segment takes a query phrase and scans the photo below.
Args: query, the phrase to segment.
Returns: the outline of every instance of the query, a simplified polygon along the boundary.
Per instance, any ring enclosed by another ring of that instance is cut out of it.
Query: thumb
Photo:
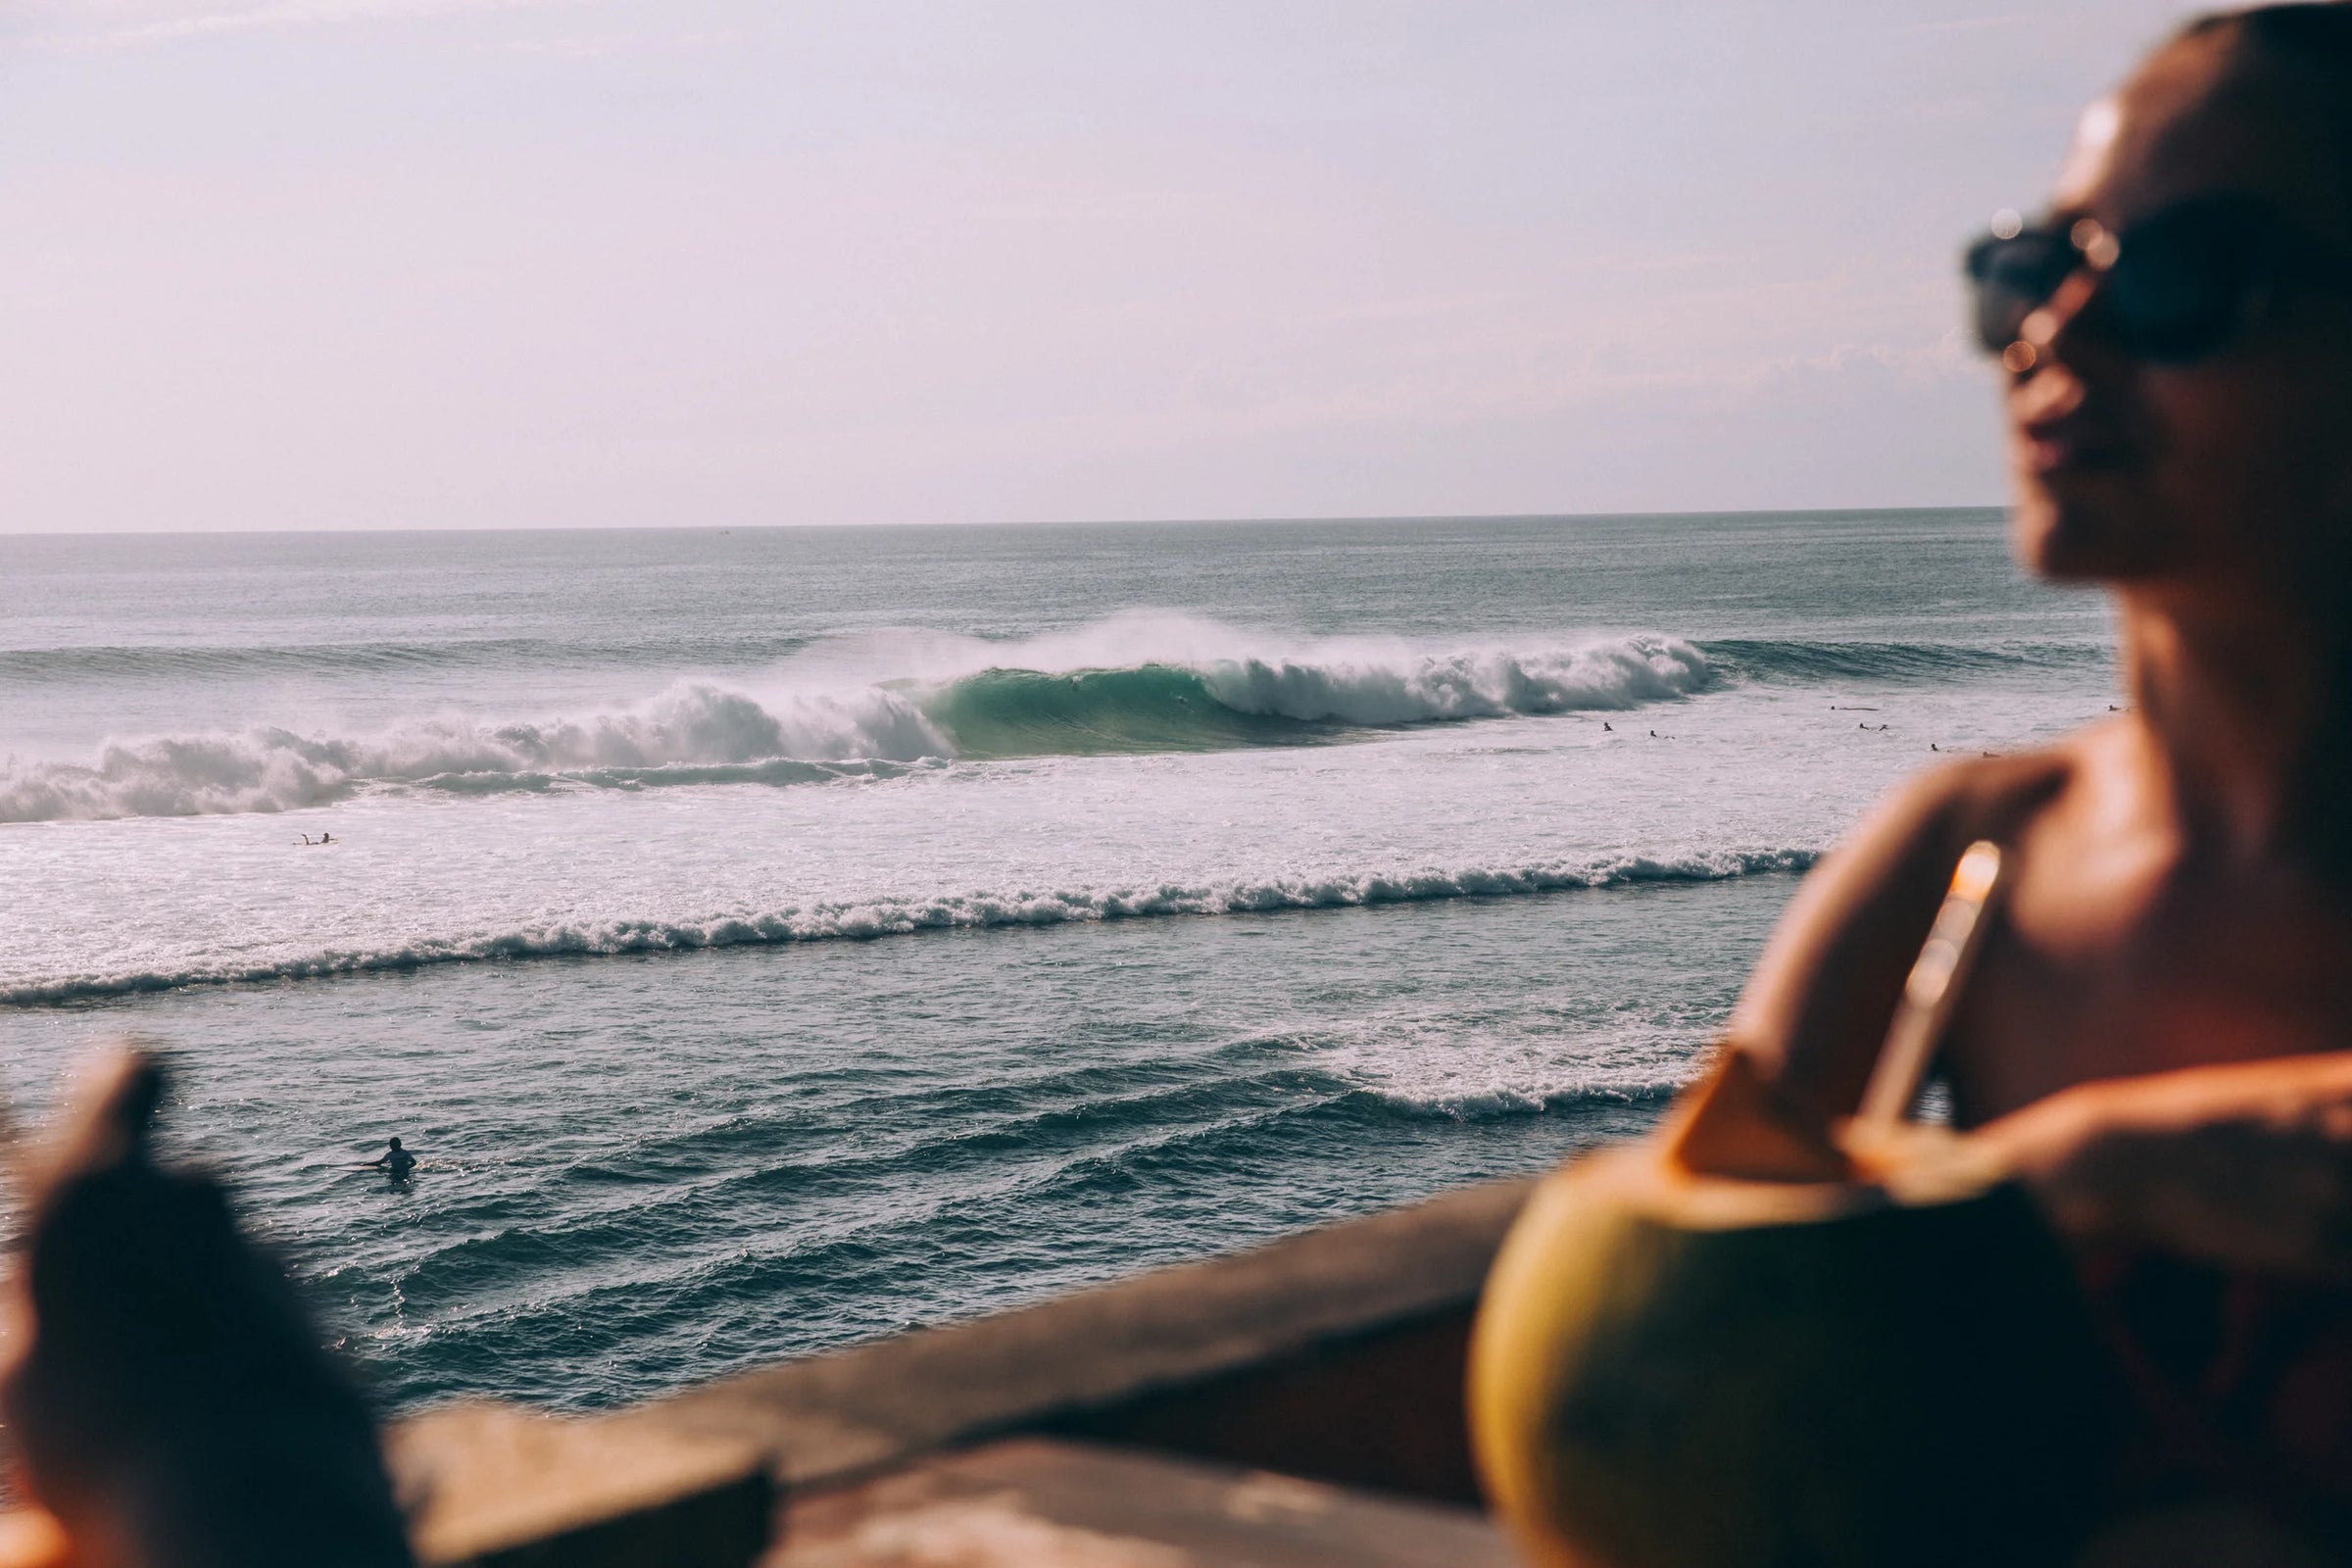
[[[36,1209],[74,1177],[144,1163],[149,1158],[151,1130],[166,1088],[167,1072],[155,1054],[128,1045],[93,1062],[79,1074],[69,1101],[74,1107],[62,1134],[28,1173],[29,1195]]]

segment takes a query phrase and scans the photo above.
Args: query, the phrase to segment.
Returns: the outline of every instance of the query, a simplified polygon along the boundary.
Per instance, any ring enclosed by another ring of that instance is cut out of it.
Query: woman
[[[2083,119],[2047,220],[1987,237],[1969,257],[1982,335],[2002,366],[2017,500],[2012,543],[2027,567],[2052,580],[2103,584],[2118,609],[2131,710],[2035,755],[1956,765],[1903,789],[1805,886],[1738,1008],[1732,1034],[1784,1089],[1836,1115],[1853,1110],[1908,967],[1963,846],[1989,837],[2007,850],[2003,907],[1954,1017],[1939,1063],[1961,1122],[1997,1144],[2082,1254],[2147,1406],[2137,1480],[2152,1490],[2254,1491],[2330,1535],[2352,1516],[2352,1298],[2335,1288],[2352,1280],[2352,4],[2267,7],[2191,24]]]

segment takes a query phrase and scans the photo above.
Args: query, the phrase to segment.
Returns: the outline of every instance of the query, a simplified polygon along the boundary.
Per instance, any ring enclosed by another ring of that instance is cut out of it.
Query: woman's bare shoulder
[[[2098,744],[2095,734],[2085,731],[2048,747],[2019,753],[1995,755],[1945,763],[1902,783],[1876,807],[1838,856],[1874,839],[1890,838],[1899,843],[1931,845],[1954,861],[1967,845],[1981,839],[2010,841],[2043,808],[2056,799],[2085,764],[2087,749]]]
[[[1903,984],[1962,852],[1979,838],[2010,843],[2074,778],[2096,736],[2088,731],[2042,750],[1948,762],[1898,785],[1851,836],[1808,876],[1777,929],[1735,1014],[1730,1032],[1784,1087],[1838,1114],[1850,1109],[1862,1091]]]

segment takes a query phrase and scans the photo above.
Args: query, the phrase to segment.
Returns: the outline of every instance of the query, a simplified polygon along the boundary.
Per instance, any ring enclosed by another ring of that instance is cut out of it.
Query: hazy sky
[[[1499,513],[1988,503],[2001,497],[1988,383],[1956,333],[1955,247],[1996,208],[2039,199],[2077,111],[2184,8],[2155,0],[0,0],[0,530],[721,524]]]

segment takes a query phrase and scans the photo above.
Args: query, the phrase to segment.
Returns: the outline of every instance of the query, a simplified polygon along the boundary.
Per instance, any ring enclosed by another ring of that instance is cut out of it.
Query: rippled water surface
[[[1990,512],[1157,527],[0,541],[0,865],[14,909],[0,936],[0,1064],[37,1120],[61,1062],[88,1042],[132,1029],[167,1042],[181,1065],[173,1136],[222,1165],[395,1404],[478,1393],[578,1407],[641,1396],[741,1365],[979,1311],[1518,1170],[1645,1124],[1720,1019],[1799,874],[1886,785],[1944,752],[2010,749],[2103,712],[2113,680],[2096,605],[2016,582]],[[406,1191],[348,1168],[397,1131],[428,1159]]]

